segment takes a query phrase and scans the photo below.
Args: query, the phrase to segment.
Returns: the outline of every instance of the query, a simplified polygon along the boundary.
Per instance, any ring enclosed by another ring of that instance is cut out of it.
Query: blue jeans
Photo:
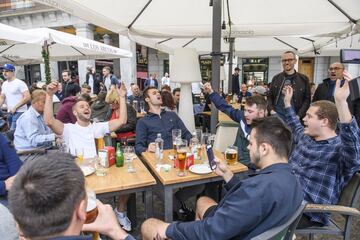
[[[23,113],[24,112],[17,112],[13,114],[11,113],[9,113],[8,117],[8,121],[10,128],[10,130],[15,130],[16,128],[16,122],[18,119]]]

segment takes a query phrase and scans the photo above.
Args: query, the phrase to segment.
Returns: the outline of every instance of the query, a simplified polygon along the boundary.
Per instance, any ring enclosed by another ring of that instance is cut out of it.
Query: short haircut
[[[66,69],[61,72],[64,73],[66,72],[70,77],[71,75],[71,71],[67,69]]]
[[[162,100],[162,104],[163,102],[162,106],[170,108],[171,110],[175,109],[175,102],[172,94],[170,93],[172,92],[166,91],[162,91],[161,94]]]
[[[91,86],[85,83],[83,84],[82,84],[81,88],[85,88],[89,90],[91,90]]]
[[[105,101],[110,104],[115,103],[119,103],[119,95],[116,89],[111,89],[111,90],[107,92],[106,96]]]
[[[107,93],[105,92],[99,92],[99,94],[97,96],[97,101],[104,102],[106,98]]]
[[[234,71],[235,70],[236,71],[240,71],[240,68],[239,67],[235,67]]]
[[[91,96],[89,94],[85,93],[81,94],[77,97],[77,102],[80,101],[85,101],[89,103],[89,105],[92,101]]]
[[[323,119],[327,118],[329,122],[329,125],[330,129],[335,130],[336,130],[337,127],[338,113],[336,106],[333,102],[325,100],[322,100],[314,102],[309,106],[318,107],[318,109],[315,114],[317,115],[319,119]]]
[[[290,50],[286,51],[282,54],[291,54],[295,57],[293,58],[296,58],[296,56],[295,52],[294,52]]]
[[[146,97],[147,98],[148,98],[150,97],[148,93],[149,90],[153,89],[157,90],[157,88],[153,86],[151,86],[147,87],[143,92],[144,101]],[[148,110],[149,107],[148,103],[149,102],[145,101],[145,105]]]
[[[31,96],[32,103],[37,102],[41,96],[46,96],[46,91],[40,89],[36,89],[32,91]]]
[[[271,116],[266,118],[258,119],[254,119],[252,125],[252,130],[256,130],[255,138],[257,146],[261,145],[262,143],[266,143],[270,145],[273,149],[275,153],[281,157],[288,158],[291,150],[292,142],[292,134],[291,132],[278,117]]]
[[[74,96],[76,96],[81,90],[80,86],[77,84],[67,84],[69,85],[65,85],[64,90],[66,90],[65,93],[66,94],[65,97]]]
[[[267,102],[265,98],[263,96],[259,95],[254,95],[246,98],[246,105],[251,106],[255,104],[256,104],[258,109],[263,110],[265,111],[267,108]]]
[[[107,70],[107,71],[111,72],[111,68],[107,66],[103,67],[103,70]]]
[[[173,94],[174,96],[176,92],[181,92],[180,88],[176,88],[174,89],[173,90]]]
[[[78,205],[86,196],[84,175],[70,154],[64,153],[53,153],[49,153],[41,156],[35,160],[26,162],[19,171],[9,192],[9,197],[10,209],[24,236],[28,238],[44,237],[57,235],[65,231],[69,226],[73,216],[74,210]]]

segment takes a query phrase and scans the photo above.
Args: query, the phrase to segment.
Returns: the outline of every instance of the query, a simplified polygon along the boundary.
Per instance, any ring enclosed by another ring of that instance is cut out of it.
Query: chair
[[[328,205],[312,204],[308,204],[304,212],[331,213],[335,213],[340,214],[344,217],[345,223],[344,227],[339,226],[333,219],[330,219],[330,225],[326,226],[319,227],[317,226],[300,229],[296,229],[295,234],[308,235],[310,239],[314,239],[314,234],[323,234],[338,235],[342,236],[344,240],[346,240],[350,238],[352,222],[353,217],[360,217],[360,211],[356,209],[357,205],[359,201],[360,193],[360,173],[355,173],[351,179],[346,187],[342,190],[339,201],[337,205]]]
[[[299,207],[295,212],[287,221],[287,222],[279,226],[270,229],[255,237],[251,238],[251,240],[265,240],[263,239],[272,240],[292,240],[293,235],[297,225],[302,215],[304,208],[305,210],[306,203],[304,200]]]
[[[214,149],[215,149],[221,152],[225,152],[226,148],[229,146],[234,144],[239,125],[240,124],[234,123],[219,123],[216,133],[215,138],[214,145]]]

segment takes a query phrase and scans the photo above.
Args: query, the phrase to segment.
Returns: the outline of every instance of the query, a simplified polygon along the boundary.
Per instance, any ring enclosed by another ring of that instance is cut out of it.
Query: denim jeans
[[[14,114],[10,113],[9,113],[8,117],[8,121],[10,128],[10,130],[12,130],[16,129],[16,122],[19,117],[24,113],[22,112],[15,112]]]

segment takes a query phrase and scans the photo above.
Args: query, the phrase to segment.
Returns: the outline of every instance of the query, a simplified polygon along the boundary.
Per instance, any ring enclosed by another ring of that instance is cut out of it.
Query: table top
[[[163,185],[175,184],[178,183],[204,179],[218,177],[215,173],[204,174],[204,175],[195,174],[187,170],[187,175],[182,177],[177,176],[178,169],[174,168],[174,161],[169,159],[168,156],[173,154],[173,150],[164,150],[164,163],[170,164],[172,166],[170,171],[166,172],[162,168],[160,173],[156,169],[155,153],[143,152],[142,154],[143,158],[152,171],[159,179]],[[230,166],[233,173],[238,173],[247,171],[249,169],[244,165],[240,163]],[[215,156],[219,158],[224,160],[223,154],[215,149],[214,151]],[[205,157],[205,153],[203,157]]]
[[[106,193],[119,191],[123,190],[134,189],[154,185],[156,184],[156,180],[141,161],[141,160],[137,158],[133,160],[134,167],[136,171],[135,173],[128,173],[126,164],[122,167],[119,168],[114,165],[109,168],[106,176],[96,176],[95,173],[86,177],[85,178],[87,187],[95,191],[96,194]]]

